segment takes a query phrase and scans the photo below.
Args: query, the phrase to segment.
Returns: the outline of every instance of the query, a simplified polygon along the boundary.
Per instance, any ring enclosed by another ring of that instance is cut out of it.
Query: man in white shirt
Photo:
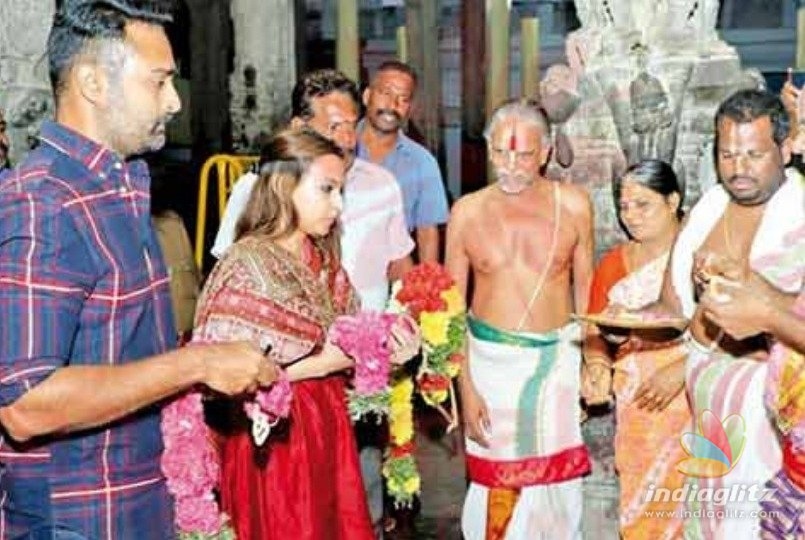
[[[356,85],[339,71],[326,69],[309,73],[295,85],[292,95],[292,113],[291,126],[309,128],[334,141],[343,151],[348,164],[344,193],[344,208],[341,217],[341,237],[342,263],[359,295],[363,309],[381,311],[385,309],[389,293],[389,282],[400,278],[412,265],[410,254],[415,245],[406,228],[402,193],[393,175],[382,167],[355,157],[359,97]],[[372,519],[378,538],[382,537],[383,492],[380,472],[382,452],[376,443],[360,444],[371,427],[358,425],[358,433],[362,471]],[[233,187],[212,251],[213,256],[220,257],[234,241],[236,224],[245,207],[258,176],[252,172],[239,179]]]
[[[310,128],[335,142],[343,150],[348,162],[348,169],[344,191],[344,210],[341,217],[342,237],[342,262],[360,296],[363,309],[384,310],[387,301],[389,282],[400,278],[412,265],[410,255],[414,244],[406,228],[401,191],[394,178],[386,169],[355,157],[358,96],[356,85],[339,72],[332,70],[318,70],[307,75],[296,84],[292,96],[292,126]],[[257,177],[255,173],[248,173],[238,180],[234,186],[212,250],[213,256],[220,257],[234,241],[235,226],[248,200]]]

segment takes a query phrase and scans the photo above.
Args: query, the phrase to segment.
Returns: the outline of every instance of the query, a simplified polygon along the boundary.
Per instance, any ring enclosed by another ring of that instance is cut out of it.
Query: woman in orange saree
[[[673,339],[665,332],[603,328],[589,333],[586,341],[583,394],[589,405],[610,400],[610,392],[614,392],[616,407],[615,461],[620,481],[620,526],[622,539],[679,539],[682,535],[682,516],[673,512],[683,509],[678,502],[670,501],[670,492],[684,485],[684,476],[675,470],[676,463],[685,457],[679,437],[690,428],[690,411],[684,391],[684,349],[679,339]],[[589,313],[636,311],[658,300],[669,255],[679,224],[681,190],[671,166],[656,160],[644,160],[631,167],[614,185],[614,194],[620,220],[630,238],[628,242],[615,247],[602,258],[594,274],[589,305]]]
[[[373,538],[352,427],[347,413],[344,375],[340,373],[353,362],[327,340],[327,330],[337,316],[357,310],[356,296],[339,262],[336,221],[341,209],[341,191],[345,166],[339,150],[330,142],[313,133],[288,131],[276,135],[263,150],[261,174],[238,227],[238,239],[214,268],[204,288],[196,317],[195,340],[211,342],[238,339],[257,343],[283,369],[292,385],[291,414],[275,428],[261,447],[253,441],[241,402],[219,404],[224,431],[221,437],[221,501],[223,510],[229,515],[238,540],[368,540]]]

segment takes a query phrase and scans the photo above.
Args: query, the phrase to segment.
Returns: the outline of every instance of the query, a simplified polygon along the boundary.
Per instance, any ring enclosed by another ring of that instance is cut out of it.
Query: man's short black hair
[[[313,116],[312,103],[313,98],[326,96],[334,92],[341,92],[351,97],[357,107],[359,107],[360,99],[356,84],[341,72],[333,69],[321,69],[308,73],[297,82],[292,91],[291,110],[292,117],[298,117],[304,119],[308,119]]]
[[[750,89],[737,91],[722,102],[716,112],[715,118],[716,138],[718,133],[719,122],[725,117],[737,123],[748,123],[763,117],[769,117],[772,127],[772,138],[779,147],[789,135],[789,126],[790,120],[781,100],[773,93],[763,90]]]
[[[64,88],[67,76],[76,58],[85,51],[88,44],[96,40],[123,41],[126,24],[132,21],[139,21],[151,24],[164,25],[172,21],[173,0],[63,0],[55,13],[47,45],[50,83],[57,100]]]
[[[406,63],[395,60],[390,60],[382,63],[377,69],[373,78],[373,80],[381,73],[388,71],[394,71],[406,74],[412,79],[414,89],[416,89],[418,84],[418,77],[415,69]]]

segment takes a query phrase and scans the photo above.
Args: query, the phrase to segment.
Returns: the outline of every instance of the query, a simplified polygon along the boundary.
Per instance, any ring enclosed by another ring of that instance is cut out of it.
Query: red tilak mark
[[[514,128],[512,132],[510,137],[509,144],[509,150],[511,151],[515,151],[516,149],[516,127]]]

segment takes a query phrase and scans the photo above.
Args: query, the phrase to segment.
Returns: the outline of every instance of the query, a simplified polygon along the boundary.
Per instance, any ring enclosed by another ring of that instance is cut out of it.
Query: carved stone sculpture
[[[588,185],[594,199],[599,250],[603,250],[619,238],[619,227],[613,213],[609,185],[613,175],[620,174],[626,165],[644,158],[659,158],[671,163],[686,186],[685,204],[693,204],[701,192],[701,184],[711,184],[714,176],[705,172],[710,164],[701,151],[713,142],[712,116],[719,102],[737,89],[758,86],[751,71],[742,69],[736,51],[720,39],[716,30],[719,0],[576,0],[582,27],[569,35],[566,41],[566,56],[576,84],[572,116],[562,121],[561,130],[569,137],[574,153],[574,162],[568,172],[558,176]],[[542,100],[559,99],[562,95],[553,96],[549,93]]]
[[[572,142],[565,132],[563,126],[579,107],[580,97],[576,91],[577,82],[572,71],[567,65],[558,64],[550,67],[547,71],[545,77],[540,83],[540,101],[547,114],[552,126],[553,150],[553,158],[563,168],[569,168],[574,160],[574,152]]]
[[[46,41],[55,7],[54,3],[35,0],[0,2],[0,107],[5,113],[11,145],[11,160],[17,162],[22,158],[36,138],[41,122],[52,116],[53,104],[47,74],[47,64],[44,54]]]
[[[631,114],[632,119],[631,126],[632,135],[627,153],[630,163],[644,158],[658,158],[670,163],[673,161],[673,136],[672,129],[676,123],[669,97],[662,84],[658,79],[644,70],[630,83],[629,87]]]

